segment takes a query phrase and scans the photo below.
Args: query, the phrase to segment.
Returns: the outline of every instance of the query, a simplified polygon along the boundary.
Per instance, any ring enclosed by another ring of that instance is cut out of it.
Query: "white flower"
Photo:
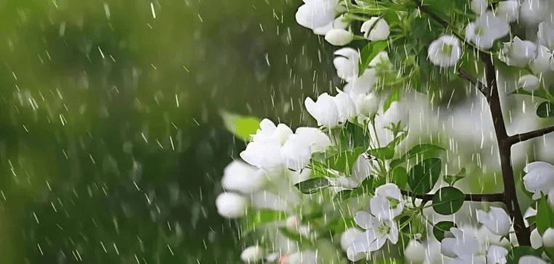
[[[508,234],[511,224],[510,218],[504,209],[497,207],[490,207],[490,211],[487,213],[481,210],[477,210],[477,215],[478,221],[484,225],[493,233],[500,236],[504,236]]]
[[[544,247],[549,248],[554,247],[554,229],[552,228],[548,228],[544,233],[542,237],[542,239]]]
[[[289,135],[293,134],[292,130],[284,124],[280,124],[276,126],[271,120],[267,119],[263,119],[260,123],[260,127],[257,131],[252,137],[254,142],[269,141],[274,141],[278,142],[281,146],[287,140]]]
[[[487,263],[490,264],[503,264],[507,263],[507,261],[506,257],[509,251],[505,248],[497,245],[491,245],[487,253]]]
[[[337,95],[333,97],[333,101],[335,104],[338,111],[338,119],[340,123],[344,123],[348,120],[351,120],[355,117],[357,113],[356,106],[354,102],[350,96],[348,94],[338,90],[338,94]]]
[[[356,237],[354,241],[348,249],[347,254],[350,260],[355,261],[354,259],[359,258],[362,254],[380,249],[388,240],[395,245],[398,241],[398,229],[395,222],[390,220],[386,220],[380,221],[375,217],[367,212],[361,211],[355,215],[355,222],[366,231],[362,234]]]
[[[379,108],[380,99],[373,93],[371,93],[367,95],[360,95],[355,99],[354,99],[356,106],[358,116],[359,115],[366,117],[370,117],[374,116],[377,112]]]
[[[542,237],[536,228],[532,230],[530,236],[531,247],[535,249],[541,248],[543,244],[543,240]]]
[[[541,22],[538,27],[537,38],[538,36],[539,43],[547,47],[552,50],[553,48],[554,50],[554,25],[551,23],[545,22]]]
[[[389,183],[384,185],[379,186],[375,191],[375,195],[370,200],[370,205],[371,213],[380,220],[384,219],[391,220],[393,219],[401,213],[404,207],[404,202],[402,201],[400,189],[393,183]]]
[[[424,247],[419,241],[415,240],[410,240],[407,246],[404,251],[404,255],[407,263],[423,263],[425,259],[425,249]]]
[[[520,21],[524,24],[529,27],[535,26],[542,21],[549,18],[550,8],[550,0],[523,0],[521,4],[520,11]]]
[[[389,25],[383,18],[375,17],[371,17],[370,19],[363,23],[360,30],[365,38],[371,41],[383,40],[387,39],[390,33]]]
[[[343,48],[338,50],[334,53],[336,56],[333,63],[337,71],[337,75],[342,79],[349,81],[355,80],[358,76],[359,70],[359,63],[360,59],[358,51],[351,48]]]
[[[471,3],[471,7],[472,11],[479,15],[480,15],[486,12],[487,10],[488,4],[488,0],[472,0]]]
[[[333,22],[339,10],[339,0],[305,0],[304,5],[300,6],[296,13],[295,17],[298,24],[316,31],[319,28],[324,27]]]
[[[348,93],[353,99],[358,97],[360,95],[365,95],[369,93],[373,88],[375,84],[378,81],[376,69],[372,68],[367,68],[364,72],[360,77],[356,78],[352,78],[344,87],[344,92]]]
[[[310,97],[306,98],[305,103],[306,110],[315,118],[319,126],[323,126],[331,128],[337,126],[339,123],[339,113],[336,105],[332,97],[326,93],[322,93],[318,98],[315,103]]]
[[[333,21],[325,26],[313,29],[313,32],[318,35],[326,35],[330,30],[335,29],[345,29],[348,27],[349,23],[347,23],[344,19],[344,15],[342,15],[338,17]]]
[[[278,141],[253,141],[248,144],[245,150],[240,153],[240,157],[245,161],[250,164],[266,171],[274,171],[279,169],[283,167],[283,162],[280,155],[281,147]]]
[[[396,102],[391,103],[389,107],[386,112],[382,115],[382,118],[380,118],[379,123],[382,127],[390,127],[391,124],[397,125],[398,123],[400,126],[400,128],[402,128],[408,124],[409,116],[408,112],[403,109],[401,109],[400,103],[395,101]]]
[[[476,19],[475,22],[469,23],[465,30],[465,34],[466,40],[470,41],[476,44],[479,48],[484,49],[488,49],[492,48],[494,41],[508,34],[510,29],[508,23],[504,19],[497,17],[490,11],[485,13],[481,16]]]
[[[554,207],[554,188],[550,190],[548,194],[548,201],[551,206]]]
[[[357,228],[353,227],[344,231],[341,235],[340,241],[341,247],[345,252],[346,252],[351,245],[357,237],[363,234],[363,231],[362,231]]]
[[[228,164],[224,170],[224,174],[221,181],[224,189],[228,191],[234,191],[242,193],[247,194],[254,192],[258,190],[262,187],[264,181],[264,177],[263,172],[257,168],[239,160],[235,160]]]
[[[505,1],[498,2],[498,6],[496,11],[496,15],[499,17],[506,19],[507,22],[513,22],[517,20],[519,18],[520,6],[519,0],[509,0]]]
[[[533,73],[537,74],[544,73],[550,70],[551,70],[551,66],[554,66],[552,62],[552,53],[546,46],[540,45],[538,48],[536,57],[529,65]]]
[[[324,152],[329,145],[330,147],[331,143],[329,137],[318,128],[306,127],[300,127],[296,129],[295,134],[309,145],[312,153],[320,152]]]
[[[516,37],[510,42],[503,43],[504,46],[502,50],[502,54],[501,59],[506,62],[507,65],[511,66],[524,67],[533,60],[536,56],[537,50],[537,46],[533,42],[525,40],[523,41],[518,37]]]
[[[518,81],[518,87],[523,88],[529,90],[536,90],[539,88],[540,84],[539,78],[533,75],[529,74],[528,74],[520,77]]]
[[[250,246],[243,250],[240,256],[241,260],[245,262],[250,263],[256,262],[262,260],[264,257],[264,250],[260,247],[257,245],[253,246]]]
[[[518,264],[547,264],[547,262],[535,256],[524,256],[519,259]]]
[[[235,193],[228,192],[220,193],[216,199],[216,204],[218,212],[221,216],[228,218],[238,218],[242,217],[245,213],[248,203],[247,199],[240,195]]]
[[[360,154],[356,160],[353,165],[352,171],[352,175],[350,178],[355,181],[358,184],[371,175],[371,174],[374,170],[375,166],[378,166],[376,161],[370,158],[363,154]]]
[[[532,199],[536,200],[541,197],[541,193],[545,194],[549,193],[550,190],[554,188],[554,166],[548,163],[539,161],[537,162],[530,163],[523,169],[527,174],[523,178],[525,188],[529,191],[533,193]]]
[[[441,242],[441,253],[446,256],[453,258],[459,258],[467,261],[471,261],[475,254],[478,250],[479,242],[475,236],[467,232],[461,230],[457,228],[451,228],[449,232],[445,232],[445,238]]]
[[[329,43],[335,46],[343,46],[348,44],[353,40],[354,36],[355,35],[351,32],[343,29],[333,29],[329,31],[328,31],[325,36],[325,40]]]
[[[295,171],[300,170],[306,166],[309,162],[311,157],[311,152],[309,143],[302,138],[296,135],[291,135],[282,147],[281,150],[281,157],[284,163],[288,168]]]
[[[458,39],[453,36],[448,35],[446,36],[442,36],[437,39],[430,44],[428,51],[428,58],[432,63],[441,67],[445,67],[454,66],[460,58],[461,54],[461,50]]]

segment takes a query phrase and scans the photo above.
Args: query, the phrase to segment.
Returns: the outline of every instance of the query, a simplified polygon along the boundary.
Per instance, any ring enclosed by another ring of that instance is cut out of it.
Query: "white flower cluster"
[[[398,243],[398,228],[394,218],[402,213],[404,206],[404,202],[401,196],[400,190],[396,185],[389,183],[378,187],[375,191],[375,195],[370,200],[369,212],[364,211],[356,212],[355,221],[357,225],[366,231],[361,231],[356,228],[349,229],[342,234],[341,239],[341,246],[347,253],[348,259],[352,261],[357,261],[367,257],[370,252],[381,249],[385,244],[387,240],[394,244]]]
[[[252,136],[253,140],[240,155],[245,162],[237,160],[233,161],[225,168],[221,186],[227,191],[218,196],[216,203],[220,214],[228,218],[237,218],[243,216],[248,205],[258,208],[270,208],[278,210],[286,210],[287,206],[298,203],[297,193],[289,187],[294,183],[309,176],[309,170],[303,170],[310,160],[312,153],[324,151],[331,143],[329,137],[319,129],[308,127],[300,127],[294,132],[285,124],[276,125],[268,119],[263,119],[260,124],[260,129]],[[283,188],[274,188],[278,186]]]
[[[344,15],[338,16],[346,8],[339,4],[339,0],[305,0],[304,5],[300,6],[296,14],[296,21],[304,27],[312,29],[315,34],[321,35],[325,35],[325,40],[331,44],[337,46],[343,46],[348,44],[356,37],[349,26],[350,22],[346,21]],[[363,23],[360,30],[364,38],[371,41],[384,40],[388,38],[390,32],[388,23],[384,19],[377,17],[373,17]]]

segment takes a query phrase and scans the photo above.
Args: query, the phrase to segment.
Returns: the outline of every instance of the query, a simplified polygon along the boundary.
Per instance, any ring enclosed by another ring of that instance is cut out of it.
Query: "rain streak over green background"
[[[237,263],[243,246],[238,240],[237,223],[220,218],[215,207],[215,197],[221,190],[219,183],[224,168],[246,145],[226,131],[220,115],[221,111],[288,121],[288,126],[314,122],[301,112],[304,97],[330,90],[333,79],[332,52],[318,37],[295,23],[294,13],[301,1],[144,0],[0,0],[0,263]]]

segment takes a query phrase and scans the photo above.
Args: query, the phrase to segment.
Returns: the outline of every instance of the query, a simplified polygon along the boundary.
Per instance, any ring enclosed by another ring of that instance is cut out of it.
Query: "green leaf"
[[[292,240],[297,242],[301,242],[302,240],[302,239],[301,235],[296,232],[293,232],[284,227],[280,227],[279,229],[282,234],[288,238]]]
[[[430,158],[424,160],[416,165],[410,169],[408,176],[408,184],[414,194],[425,194],[430,191],[438,180],[441,172],[441,160],[437,158]]]
[[[370,177],[365,178],[359,186],[354,189],[350,190],[343,190],[337,193],[334,198],[335,201],[348,199],[349,198],[356,197],[364,194],[368,194],[373,195],[374,193],[373,184],[374,178],[370,176]]]
[[[537,207],[536,224],[538,232],[542,235],[548,228],[554,228],[554,211],[550,206],[548,202],[546,197],[542,197],[538,202]]]
[[[538,116],[542,118],[549,118],[554,117],[554,103],[548,102],[544,102],[538,105],[536,113],[537,115]]]
[[[383,108],[383,112],[386,112],[389,108],[392,103],[400,100],[401,95],[402,94],[398,91],[393,93],[389,96],[388,96],[384,103]]]
[[[367,153],[372,156],[382,160],[388,160],[393,158],[395,153],[395,149],[388,146],[386,147],[368,150]]]
[[[260,120],[254,117],[243,116],[236,114],[230,113],[225,111],[221,111],[220,113],[222,117],[224,124],[225,128],[237,137],[245,141],[251,140],[251,135],[256,133],[257,129],[259,128]]]
[[[339,135],[339,139],[341,150],[346,150],[350,149],[351,150],[359,147],[365,150],[369,147],[369,134],[367,128],[348,122],[341,128]]]
[[[349,175],[354,163],[358,158],[364,151],[364,149],[360,147],[350,151],[344,151],[330,157],[326,159],[325,163],[328,168],[344,173],[345,175]]]
[[[438,223],[433,226],[433,234],[438,241],[441,242],[444,237],[444,233],[450,231],[451,228],[453,227],[457,227],[456,224],[450,221],[443,221]]]
[[[393,169],[391,173],[391,181],[396,184],[399,188],[403,189],[407,189],[408,185],[408,177],[406,169],[404,167],[398,166]]]
[[[388,44],[388,40],[381,40],[377,41],[373,41],[368,44],[362,49],[361,54],[361,62],[360,73],[363,73],[370,63],[377,55],[379,53],[387,48]]]
[[[305,194],[311,194],[319,191],[330,186],[330,181],[325,178],[314,178],[298,183],[297,182],[294,186],[298,188],[299,191]]]
[[[522,88],[518,88],[520,89],[517,89],[508,95],[518,94],[523,95],[529,95],[533,97],[537,97],[541,98],[546,99],[548,100],[549,98],[548,94],[543,90],[541,89],[534,91],[529,91]]]
[[[288,214],[285,212],[266,209],[261,209],[263,210],[250,211],[242,220],[241,224],[243,233],[247,233],[254,230],[258,227],[270,222],[286,219]]]
[[[336,233],[341,233],[345,231],[345,230],[349,228],[356,227],[357,225],[354,220],[353,218],[342,218],[331,222],[326,226],[327,230],[330,230]]]
[[[527,246],[518,246],[520,247],[515,247],[510,250],[509,251],[507,257],[507,263],[510,264],[518,264],[519,259],[524,256],[532,255],[541,258],[541,252],[532,248],[533,247]]]
[[[444,215],[449,215],[454,213],[458,211],[462,206],[464,202],[465,196],[463,192],[458,189],[448,186],[450,187],[444,187],[440,189],[434,194],[432,202],[433,209],[438,213]]]
[[[451,187],[452,186],[458,181],[464,178],[465,176],[465,168],[463,168],[460,172],[455,175],[448,175],[444,176],[444,181],[448,183]]]
[[[391,167],[394,167],[408,160],[415,158],[417,158],[417,160],[421,160],[426,157],[435,157],[437,156],[445,150],[444,148],[436,145],[430,144],[419,144],[413,147],[400,158],[392,161],[391,163]]]

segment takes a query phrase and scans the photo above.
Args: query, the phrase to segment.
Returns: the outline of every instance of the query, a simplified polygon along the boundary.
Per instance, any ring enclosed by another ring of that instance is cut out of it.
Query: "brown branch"
[[[549,126],[551,127],[548,127],[529,132],[520,134],[517,134],[509,137],[508,142],[513,145],[514,144],[521,142],[538,137],[542,136],[549,133],[554,132],[554,126]]]
[[[499,97],[498,87],[496,77],[496,71],[491,56],[483,53],[480,53],[482,59],[485,64],[485,72],[488,88],[490,93],[487,99],[492,118],[499,149],[500,160],[504,186],[504,202],[510,215],[514,220],[514,228],[518,241],[520,245],[530,245],[530,231],[525,225],[517,197],[516,189],[513,170],[511,163],[511,147],[510,138],[507,134]]]
[[[507,135],[506,129],[499,97],[498,87],[496,77],[496,72],[491,55],[481,49],[476,49],[479,55],[485,64],[486,85],[482,85],[475,79],[462,70],[460,73],[461,78],[467,79],[479,88],[487,100],[492,117],[499,150],[501,167],[503,178],[504,187],[503,200],[506,205],[509,214],[514,220],[514,228],[519,244],[529,246],[530,244],[530,231],[525,225],[517,197],[513,169],[511,163],[511,149],[513,138]],[[447,21],[442,19],[425,7],[420,0],[414,0],[418,5],[420,11],[427,13],[429,16],[448,29],[450,25]],[[456,32],[452,32],[459,38]],[[468,46],[468,42],[464,42]]]
[[[499,202],[503,202],[504,200],[504,194],[502,193],[494,193],[492,194],[465,194],[465,196],[464,200],[467,201],[480,201]],[[422,204],[432,200],[434,195],[435,194],[426,194],[422,195],[418,194],[413,194],[412,192],[404,190],[401,190],[401,193],[406,196],[413,197],[417,198],[422,200]]]
[[[478,89],[481,93],[487,97],[490,95],[490,90],[489,92],[488,87],[478,80],[465,70],[463,68],[459,68],[458,71],[458,73],[459,77],[468,81],[478,88]]]

